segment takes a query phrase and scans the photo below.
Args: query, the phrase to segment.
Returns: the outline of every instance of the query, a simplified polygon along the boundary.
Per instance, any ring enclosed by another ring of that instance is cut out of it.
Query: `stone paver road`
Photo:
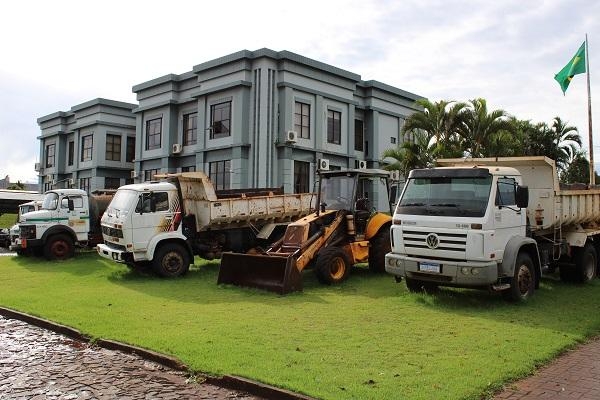
[[[0,316],[0,399],[32,400],[141,399],[220,399],[257,400],[261,398],[222,388],[210,384],[190,382],[183,373],[171,370],[153,362],[146,361],[136,356],[91,346],[17,320],[9,319]]]

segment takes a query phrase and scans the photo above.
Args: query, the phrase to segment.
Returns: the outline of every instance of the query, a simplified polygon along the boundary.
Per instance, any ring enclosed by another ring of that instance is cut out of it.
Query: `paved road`
[[[198,383],[188,380],[184,374],[144,360],[136,356],[91,346],[17,320],[9,319],[0,316],[0,399],[33,400],[149,399],[217,399],[260,400],[257,397],[204,383]]]

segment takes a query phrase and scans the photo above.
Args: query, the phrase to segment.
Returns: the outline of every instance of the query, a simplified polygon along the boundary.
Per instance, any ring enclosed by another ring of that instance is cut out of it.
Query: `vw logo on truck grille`
[[[427,246],[431,249],[436,249],[439,245],[439,237],[434,233],[430,233],[426,238],[426,242]]]

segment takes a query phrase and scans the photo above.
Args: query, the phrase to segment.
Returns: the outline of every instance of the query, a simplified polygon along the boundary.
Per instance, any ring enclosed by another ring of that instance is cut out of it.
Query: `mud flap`
[[[231,284],[244,287],[252,287],[270,291],[282,294],[286,294],[295,291],[302,291],[302,275],[296,266],[296,257],[292,255],[288,257],[263,255],[259,255],[232,253],[223,253],[222,255],[217,284]]]

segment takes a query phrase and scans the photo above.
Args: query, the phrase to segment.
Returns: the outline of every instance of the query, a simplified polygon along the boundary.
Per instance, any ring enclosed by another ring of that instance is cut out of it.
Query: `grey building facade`
[[[219,189],[251,187],[283,187],[286,192],[304,192],[313,190],[315,173],[319,163],[330,168],[380,167],[380,158],[384,149],[396,146],[402,142],[401,128],[406,117],[416,110],[414,101],[422,97],[376,81],[363,81],[359,75],[290,52],[262,49],[255,51],[242,51],[194,66],[191,71],[178,75],[172,74],[133,86],[140,106],[135,109],[137,134],[135,168],[136,181],[148,180],[155,172],[205,171]]]
[[[40,162],[35,164],[39,175],[39,186],[41,192],[54,188],[81,188],[88,191],[107,188],[115,188],[131,182],[131,173],[135,151],[136,132],[135,116],[132,112],[138,105],[99,98],[72,107],[69,111],[61,111],[41,117],[36,121],[41,128],[40,145]]]

